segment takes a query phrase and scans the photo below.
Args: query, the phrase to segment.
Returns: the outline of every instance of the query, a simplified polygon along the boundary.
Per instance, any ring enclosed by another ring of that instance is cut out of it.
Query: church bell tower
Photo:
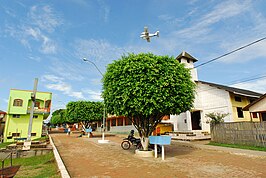
[[[193,81],[198,81],[197,69],[195,68],[194,67],[194,63],[198,61],[198,60],[193,57],[189,54],[187,52],[183,51],[181,54],[176,57],[176,61],[177,59],[180,63],[184,63],[185,67],[189,69],[190,69],[191,75]]]

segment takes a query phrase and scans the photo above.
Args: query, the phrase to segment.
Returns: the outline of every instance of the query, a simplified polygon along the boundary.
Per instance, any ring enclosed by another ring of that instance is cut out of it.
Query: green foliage
[[[119,59],[108,65],[106,72],[103,79],[103,95],[108,113],[113,114],[126,116],[133,121],[133,123],[139,132],[140,136],[148,137],[159,123],[164,115],[177,114],[188,110],[193,106],[195,84],[191,80],[190,71],[184,67],[184,65],[179,63],[174,57],[164,56],[157,56],[150,53],[146,54],[140,53],[142,54],[128,54],[128,56],[123,56]]]
[[[102,120],[103,116],[103,110],[104,106],[102,102],[84,101],[77,101],[75,102],[70,102],[67,104],[66,115],[67,118],[69,123],[86,122],[84,123],[95,121]]]
[[[210,122],[212,124],[217,124],[225,121],[223,120],[225,119],[222,119],[229,115],[229,113],[224,113],[212,112],[207,114],[206,113],[206,117],[210,118],[211,119]]]
[[[207,144],[209,145],[218,146],[227,147],[234,148],[245,149],[252,150],[261,151],[265,151],[266,153],[266,147],[250,146],[245,145],[231,144],[218,143],[214,142],[210,142],[210,143]]]
[[[51,118],[50,123],[55,125],[60,124],[66,123],[67,121],[65,113],[65,109],[59,109],[57,110],[52,113],[52,117]]]

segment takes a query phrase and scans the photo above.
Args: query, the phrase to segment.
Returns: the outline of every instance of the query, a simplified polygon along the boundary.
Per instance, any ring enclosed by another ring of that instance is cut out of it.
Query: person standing
[[[68,126],[67,135],[70,136],[71,129],[70,126]]]

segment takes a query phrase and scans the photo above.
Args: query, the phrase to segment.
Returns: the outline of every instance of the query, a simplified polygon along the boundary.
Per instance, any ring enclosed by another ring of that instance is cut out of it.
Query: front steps
[[[191,141],[209,140],[211,139],[210,133],[205,131],[172,131],[174,132],[169,132],[168,135],[172,137],[172,140],[176,140]]]

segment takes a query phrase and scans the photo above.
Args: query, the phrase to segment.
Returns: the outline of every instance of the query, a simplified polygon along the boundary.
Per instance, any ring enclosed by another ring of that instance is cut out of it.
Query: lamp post
[[[108,143],[109,141],[110,140],[105,140],[105,121],[106,123],[105,118],[105,104],[104,104],[103,119],[103,127],[102,136],[102,140],[98,140],[98,143]],[[94,65],[97,70],[101,75],[103,78],[103,75],[101,71],[99,69],[95,63],[85,58],[83,58],[84,63],[85,62],[88,62]]]

